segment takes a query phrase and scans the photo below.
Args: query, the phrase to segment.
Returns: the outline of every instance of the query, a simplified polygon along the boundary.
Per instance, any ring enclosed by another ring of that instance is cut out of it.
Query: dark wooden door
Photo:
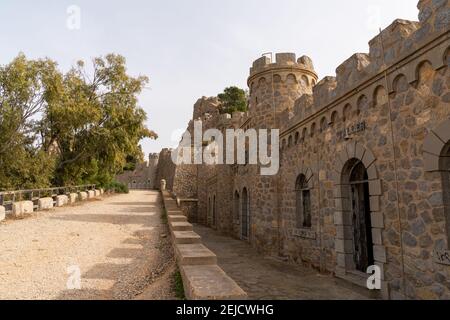
[[[357,270],[364,272],[366,272],[368,267],[374,263],[373,258],[373,247],[371,229],[368,185],[367,182],[360,183],[351,185],[351,195],[353,231],[354,255],[354,261]]]

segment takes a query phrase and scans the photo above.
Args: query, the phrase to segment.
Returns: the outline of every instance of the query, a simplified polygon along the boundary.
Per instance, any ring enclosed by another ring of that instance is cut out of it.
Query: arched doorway
[[[214,194],[213,198],[212,211],[212,226],[215,227],[216,227],[216,197]]]
[[[239,223],[240,207],[240,196],[238,191],[235,191],[234,198],[234,220],[237,222],[235,223]]]
[[[424,163],[424,167],[427,172],[440,172],[442,183],[442,199],[446,225],[447,246],[450,250],[450,119],[444,121],[438,126],[430,131],[423,143]]]
[[[355,269],[359,271],[366,272],[368,267],[375,264],[374,263],[371,216],[370,209],[369,180],[367,171],[363,163],[357,159],[351,159],[347,164],[343,174],[347,175],[344,179],[349,183],[347,188],[349,203],[349,210],[351,215],[351,219],[353,235],[353,260],[355,265]]]
[[[247,240],[248,240],[249,236],[249,207],[248,192],[246,188],[244,188],[242,192],[242,201],[241,228],[241,235],[242,239]]]
[[[206,222],[208,226],[209,225],[211,224],[211,197],[208,197],[207,208],[207,218]]]
[[[446,223],[447,239],[448,247],[450,250],[450,141],[448,141],[446,145],[445,145],[441,154],[440,161],[440,167],[442,179],[443,202],[444,206],[444,211],[446,219]]]

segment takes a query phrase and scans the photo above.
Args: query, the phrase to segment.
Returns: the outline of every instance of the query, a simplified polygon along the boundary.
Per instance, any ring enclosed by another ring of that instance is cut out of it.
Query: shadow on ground
[[[150,225],[149,215],[131,215],[109,214],[78,214],[74,215],[63,215],[51,217],[51,219],[61,220],[68,221],[85,222],[94,223],[108,223],[118,225],[134,224],[141,225],[145,227]],[[137,212],[132,210],[131,212]]]
[[[121,225],[130,224],[138,224],[145,228],[135,232],[132,238],[125,239],[122,244],[139,246],[139,248],[114,248],[106,256],[112,259],[121,259],[121,263],[100,263],[95,265],[81,275],[82,290],[63,290],[56,299],[61,300],[131,300],[141,293],[165,271],[171,265],[173,258],[172,248],[168,238],[162,238],[160,233],[167,233],[167,225],[162,223],[159,215],[131,215],[97,214],[83,214],[78,215],[53,217],[55,219],[74,221],[80,221],[92,223],[109,223]],[[159,198],[155,203],[147,202],[137,203],[137,205],[146,205],[138,212],[148,212],[158,205]],[[112,204],[123,206],[136,206],[136,203],[117,202]],[[99,289],[97,285],[100,280],[109,280],[104,282]],[[168,298],[173,298],[172,292],[168,292]],[[136,212],[136,208],[130,208],[130,212]],[[123,263],[124,259],[128,263]]]

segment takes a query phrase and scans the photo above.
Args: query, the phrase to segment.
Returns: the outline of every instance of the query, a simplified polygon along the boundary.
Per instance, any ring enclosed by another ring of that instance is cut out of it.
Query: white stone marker
[[[31,201],[21,201],[13,203],[12,208],[12,212],[14,217],[17,218],[21,218],[24,214],[33,213],[33,202]]]
[[[6,216],[6,211],[4,206],[0,206],[0,222],[4,220],[5,220]]]
[[[67,204],[69,200],[68,201],[68,196],[66,195],[59,195],[58,197],[57,195],[56,202],[56,207],[61,207]]]
[[[95,198],[95,191],[93,190],[89,190],[88,193],[88,199],[92,199]]]
[[[78,198],[78,194],[76,193],[71,193],[69,196],[69,203],[72,204],[76,203],[76,202]]]
[[[39,210],[47,210],[53,208],[54,204],[53,203],[53,198],[49,197],[45,197],[47,198],[40,198],[38,201],[38,206]]]
[[[87,200],[88,196],[88,193],[86,192],[79,192],[79,197],[80,201],[82,201]]]

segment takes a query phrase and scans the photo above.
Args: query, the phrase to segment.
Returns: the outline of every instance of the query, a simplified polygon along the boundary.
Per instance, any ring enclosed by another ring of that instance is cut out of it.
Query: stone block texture
[[[310,58],[303,56],[297,60],[294,54],[278,54],[273,61],[267,56],[253,62],[248,80],[249,94],[249,111],[228,116],[220,115],[216,98],[201,98],[194,107],[194,115],[186,130],[192,134],[195,120],[202,119],[203,129],[280,129],[280,169],[276,176],[261,176],[259,165],[174,165],[170,158],[171,151],[167,148],[160,153],[157,174],[158,178],[167,180],[167,189],[181,198],[193,198],[198,200],[189,218],[218,230],[222,233],[247,241],[262,254],[286,257],[292,262],[337,275],[345,279],[353,279],[370,264],[379,265],[383,272],[382,298],[450,299],[450,268],[433,258],[435,252],[444,252],[450,249],[450,112],[450,41],[448,35],[448,16],[449,4],[447,0],[420,0],[419,5],[419,22],[397,19],[369,42],[369,52],[352,55],[337,68],[335,76],[326,77],[319,81]],[[300,219],[302,210],[310,211],[311,222],[305,227]],[[302,174],[308,182],[300,189],[297,182]],[[309,205],[304,209],[304,192],[308,193]]]

